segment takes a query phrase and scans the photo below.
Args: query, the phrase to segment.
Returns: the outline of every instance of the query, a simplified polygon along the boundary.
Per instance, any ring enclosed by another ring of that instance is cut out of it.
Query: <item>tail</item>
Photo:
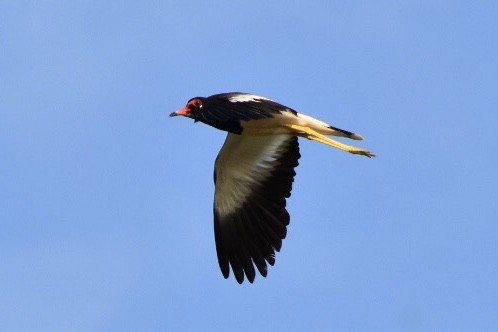
[[[328,125],[326,123],[303,114],[297,114],[299,119],[298,124],[293,124],[289,123],[284,125],[289,128],[299,136],[325,144],[353,154],[363,155],[369,157],[374,157],[375,155],[369,151],[361,148],[347,145],[324,136],[327,135],[345,137],[356,140],[360,140],[364,139],[360,135]]]
[[[329,135],[345,137],[355,140],[363,140],[363,137],[357,134],[338,128],[331,126],[326,127],[329,129],[334,132],[329,134]]]
[[[297,115],[298,119],[297,124],[311,128],[317,132],[323,135],[329,135],[341,137],[344,137],[355,140],[362,140],[363,138],[359,135],[330,125],[322,121],[316,119],[310,116],[304,114],[298,113]]]

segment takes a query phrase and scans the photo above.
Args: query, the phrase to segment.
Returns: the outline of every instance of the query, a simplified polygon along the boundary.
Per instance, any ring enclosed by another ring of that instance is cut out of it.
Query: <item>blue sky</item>
[[[105,2],[101,1],[5,1],[0,6],[0,270],[0,331],[172,331],[176,330],[261,331],[295,330],[334,331],[494,331],[498,323],[498,182],[496,178],[498,106],[498,4],[494,1],[238,1],[209,3],[204,1]],[[238,285],[233,278],[224,280],[217,266],[212,225],[213,163],[226,134],[186,119],[168,118],[168,114],[183,106],[190,97],[242,90],[262,95],[366,138],[360,145],[378,154],[374,160],[352,155],[309,141],[301,141],[302,157],[288,208],[292,216],[287,237],[266,280],[258,276],[254,284]]]

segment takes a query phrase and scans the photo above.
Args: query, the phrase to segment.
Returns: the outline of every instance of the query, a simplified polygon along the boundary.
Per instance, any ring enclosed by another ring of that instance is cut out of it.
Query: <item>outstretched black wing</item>
[[[216,246],[219,265],[224,277],[228,278],[231,267],[237,281],[242,284],[245,275],[252,284],[255,277],[255,265],[262,276],[267,276],[267,263],[273,266],[275,251],[279,251],[286,234],[290,218],[286,208],[286,198],[290,197],[295,170],[300,157],[297,137],[285,135],[255,136],[238,135],[229,133],[215,163],[215,176],[214,225]]]

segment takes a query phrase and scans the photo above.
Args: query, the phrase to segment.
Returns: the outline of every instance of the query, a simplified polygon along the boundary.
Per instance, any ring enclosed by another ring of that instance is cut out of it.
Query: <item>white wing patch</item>
[[[269,177],[275,166],[275,161],[285,151],[282,147],[291,137],[287,135],[253,136],[248,136],[232,134],[228,134],[227,138],[220,152],[215,164],[216,180],[215,200],[214,204],[217,211],[221,216],[225,216],[235,211],[240,208],[255,187]]]
[[[228,98],[229,101],[232,102],[259,102],[263,100],[266,100],[271,101],[270,99],[263,97],[251,94],[238,94]]]

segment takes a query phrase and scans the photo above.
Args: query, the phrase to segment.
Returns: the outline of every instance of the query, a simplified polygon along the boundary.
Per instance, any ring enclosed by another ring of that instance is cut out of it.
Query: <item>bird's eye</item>
[[[202,106],[202,104],[200,100],[196,99],[193,100],[188,104],[194,107],[195,108],[201,108]]]

